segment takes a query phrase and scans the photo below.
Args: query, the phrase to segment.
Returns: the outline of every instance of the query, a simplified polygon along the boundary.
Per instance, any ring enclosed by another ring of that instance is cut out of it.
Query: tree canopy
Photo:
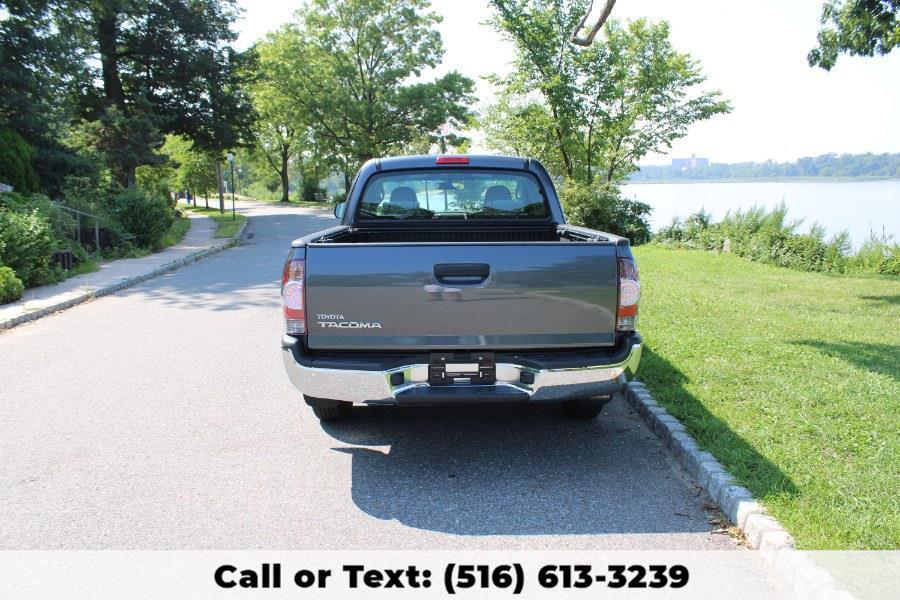
[[[0,119],[31,143],[49,147],[58,146],[73,122],[80,119],[82,124],[76,138],[103,158],[116,181],[124,186],[134,185],[136,167],[161,162],[157,152],[166,134],[181,134],[203,150],[220,152],[241,143],[251,120],[251,108],[242,84],[249,70],[242,67],[250,57],[236,52],[230,45],[237,37],[230,28],[238,13],[233,0],[18,0],[0,4],[0,84],[18,93],[4,94],[0,104]]]
[[[84,78],[85,72],[76,39],[70,35],[64,7],[47,0],[18,0],[14,2],[0,1],[0,88],[4,91],[0,96],[0,126],[8,126],[31,144],[45,143],[59,133],[58,124],[72,116],[69,89]]]
[[[86,55],[95,61],[93,84],[82,91],[82,104],[86,114],[99,120],[98,134],[117,179],[124,185],[132,185],[135,166],[154,162],[154,152],[162,142],[163,133],[180,134],[192,140],[200,149],[220,152],[241,142],[241,126],[247,125],[250,106],[241,87],[241,57],[229,46],[237,37],[230,27],[238,15],[233,0],[91,0],[76,12],[88,44]]]
[[[294,42],[291,28],[283,28],[269,34],[255,46],[258,59],[258,80],[250,87],[252,100],[257,113],[257,118],[253,129],[255,153],[264,167],[277,174],[281,187],[281,201],[289,201],[289,171],[291,164],[309,144],[309,135],[306,117],[285,86],[279,84],[278,77],[283,71],[283,63],[289,52],[287,48]]]
[[[670,43],[668,23],[653,23],[641,19],[622,25],[614,21],[607,22],[603,36],[597,38],[592,46],[582,50],[568,43],[568,37],[583,15],[587,4],[582,0],[491,0],[498,14],[494,25],[515,43],[518,54],[512,75],[494,79],[500,90],[499,102],[485,112],[489,143],[498,149],[540,157],[556,173],[591,186],[596,182],[615,184],[637,168],[637,161],[649,153],[665,151],[675,140],[685,136],[691,124],[731,110],[719,92],[699,89],[705,79],[696,60],[675,50]]]
[[[844,53],[859,56],[886,55],[900,43],[900,0],[828,0],[824,5],[821,18],[822,27],[818,34],[818,46],[809,52],[808,59],[810,66],[817,66],[829,70],[834,67],[840,54]]]
[[[271,85],[279,87],[301,112],[315,138],[337,167],[346,174],[346,179],[366,159],[403,151],[426,135],[437,137],[438,129],[446,123],[458,128],[469,119],[474,82],[454,71],[429,81],[424,78],[424,72],[439,65],[443,52],[442,40],[435,26],[441,18],[431,11],[429,0],[345,0],[341,2],[310,0],[298,13],[299,22],[283,29],[271,56],[272,74]]]

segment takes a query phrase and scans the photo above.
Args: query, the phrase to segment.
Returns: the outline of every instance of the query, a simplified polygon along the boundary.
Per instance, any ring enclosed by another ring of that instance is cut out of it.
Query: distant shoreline
[[[704,179],[663,179],[628,181],[624,185],[686,184],[733,183],[843,183],[889,181],[900,181],[898,177],[870,176],[848,177],[807,177],[798,176],[794,177],[750,178],[726,178]]]

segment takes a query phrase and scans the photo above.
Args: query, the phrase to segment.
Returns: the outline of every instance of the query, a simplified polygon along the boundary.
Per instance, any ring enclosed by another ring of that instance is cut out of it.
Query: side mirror
[[[341,219],[344,215],[346,207],[346,202],[340,202],[335,205],[334,210],[334,215],[337,219]]]

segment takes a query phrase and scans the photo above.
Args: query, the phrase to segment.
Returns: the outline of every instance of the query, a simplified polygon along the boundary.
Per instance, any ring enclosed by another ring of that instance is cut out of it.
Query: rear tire
[[[581,420],[590,420],[599,416],[603,408],[610,399],[607,397],[594,397],[592,398],[581,398],[573,400],[569,400],[562,403],[564,413],[571,418]]]
[[[349,416],[350,410],[349,405],[347,406],[342,405],[335,407],[313,407],[313,412],[320,421],[327,422],[331,422],[343,420]]]
[[[345,402],[325,399],[315,398],[308,396],[303,396],[307,403],[313,410],[314,413],[319,420],[325,422],[330,422],[339,421],[345,419],[350,415],[352,404],[349,402]]]

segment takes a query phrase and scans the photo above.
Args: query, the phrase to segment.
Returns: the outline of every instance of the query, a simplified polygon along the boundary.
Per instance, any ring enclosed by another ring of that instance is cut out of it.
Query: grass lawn
[[[160,243],[161,250],[163,249],[176,244],[180,242],[190,228],[190,222],[188,218],[178,217],[172,224],[169,229],[163,237]]]
[[[800,272],[753,263],[736,257],[697,251],[644,247],[635,249],[643,290],[639,326],[647,345],[638,377],[652,390],[655,398],[683,422],[697,440],[762,501],[805,549],[900,549],[900,279],[842,277]]]
[[[246,196],[236,195],[237,198],[241,200],[246,200],[269,204],[285,205],[309,208],[316,208],[329,211],[333,211],[334,205],[333,203],[312,201],[300,201],[292,199],[285,203],[280,201],[280,197],[276,198],[261,198]]]
[[[246,219],[246,217],[237,212],[233,221],[232,217],[232,213],[229,209],[223,214],[219,212],[218,208],[192,207],[179,206],[185,208],[189,211],[211,217],[217,222],[216,238],[226,238],[233,237],[240,228]]]

